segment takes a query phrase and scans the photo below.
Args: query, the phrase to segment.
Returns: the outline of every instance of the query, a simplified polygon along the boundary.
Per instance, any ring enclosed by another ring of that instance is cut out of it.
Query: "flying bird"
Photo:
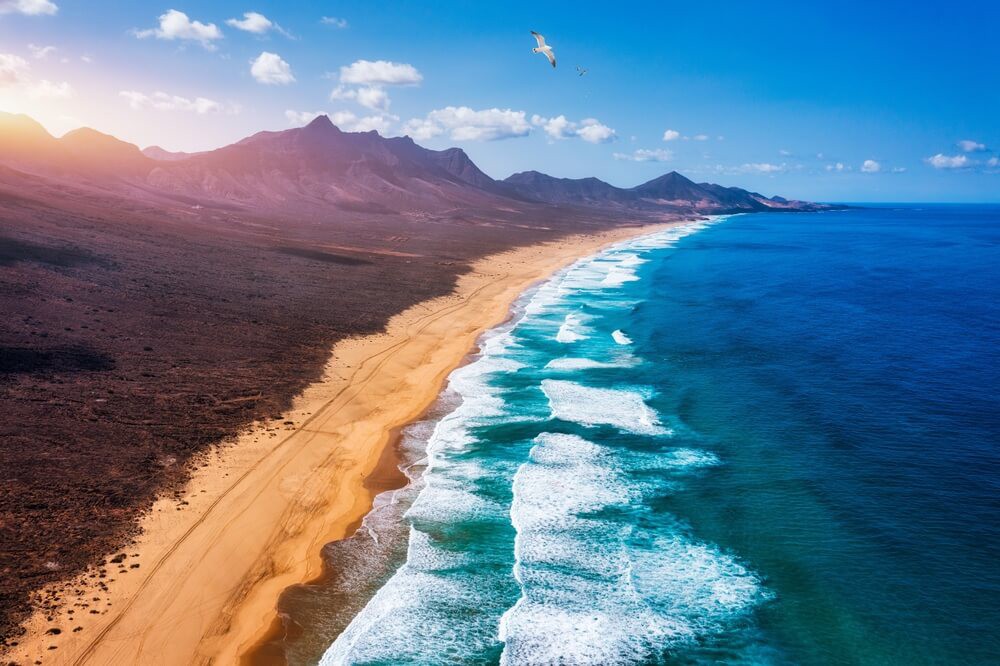
[[[589,70],[580,66],[576,66],[576,69],[578,73],[581,77],[587,74]]]
[[[532,53],[542,53],[547,57],[553,68],[556,68],[556,59],[552,48],[546,44],[544,36],[532,30],[531,33],[536,39],[538,46],[532,49]]]

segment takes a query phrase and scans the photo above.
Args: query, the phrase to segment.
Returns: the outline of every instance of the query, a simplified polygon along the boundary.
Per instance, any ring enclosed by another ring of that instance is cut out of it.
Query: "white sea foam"
[[[557,341],[565,344],[572,343],[587,339],[588,335],[590,329],[584,325],[585,317],[579,313],[570,313],[565,316],[564,320],[557,333],[556,338]]]
[[[501,664],[633,664],[657,660],[666,649],[716,631],[767,596],[758,579],[730,557],[706,545],[679,536],[638,552],[621,545],[620,558],[624,563],[620,575],[605,578],[575,574],[572,561],[552,570],[544,579],[525,583],[522,598],[502,618],[499,636],[505,644]],[[576,546],[577,551],[590,548],[582,539]]]
[[[576,436],[551,434],[536,439],[542,443],[532,448],[530,464],[522,465],[515,476],[514,491],[519,501],[518,516],[519,526],[529,530],[545,529],[550,530],[563,529],[574,526],[579,514],[599,509],[610,504],[625,503],[637,497],[610,462],[603,459],[610,456],[603,448]],[[557,465],[563,472],[557,479],[551,470]]]
[[[435,656],[448,655],[447,662],[465,663],[496,643],[495,624],[484,612],[495,603],[489,596],[489,588],[496,582],[480,579],[464,579],[443,574],[423,572],[404,565],[376,594],[328,649],[319,663],[323,666],[375,663],[429,663]],[[450,617],[451,621],[442,621],[442,615]]]
[[[714,454],[706,451],[686,448],[680,448],[674,450],[667,454],[662,455],[676,467],[695,468],[718,465],[720,462],[719,458]]]
[[[598,576],[619,575],[624,564],[613,552],[595,555],[606,541],[600,538],[601,532],[608,529],[607,523],[587,517],[591,513],[612,505],[625,505],[640,499],[643,489],[628,480],[614,465],[612,451],[577,436],[545,433],[536,438],[536,445],[531,449],[529,462],[519,468],[513,482],[514,504],[511,509],[511,517],[518,532],[532,537],[518,541],[516,555],[519,566],[533,566],[543,564],[566,566],[572,564],[574,571]],[[592,547],[580,550],[580,533],[588,533],[593,539]],[[522,571],[525,577],[547,576],[547,571],[530,569]]]
[[[628,345],[632,344],[633,340],[620,329],[616,329],[612,334],[613,341],[619,345]]]
[[[602,298],[596,298],[588,302],[588,306],[591,311],[599,312],[604,311],[615,311],[620,312],[633,310],[640,302],[639,300],[620,297],[619,295],[611,294],[604,294]]]
[[[633,267],[627,266],[623,263],[612,266],[600,284],[607,286],[619,286],[628,282],[640,280]]]
[[[431,520],[444,523],[479,520],[502,517],[505,508],[485,499],[476,493],[458,488],[429,485],[421,491],[412,505],[405,515],[409,520]]]
[[[618,457],[626,467],[632,470],[660,470],[680,475],[701,469],[721,464],[719,458],[711,452],[688,448],[676,448],[667,450],[644,452],[620,452]],[[664,483],[663,479],[658,479],[657,483]]]
[[[609,368],[619,367],[619,364],[599,361],[587,358],[582,358],[569,357],[554,359],[548,362],[545,367],[546,369],[559,370],[579,370]]]
[[[688,625],[700,632],[714,631],[720,623],[751,604],[769,597],[769,592],[761,586],[759,578],[740,564],[737,560],[714,547],[677,534],[670,538],[658,538],[634,560],[631,577],[637,593],[659,606],[672,608],[682,612]]]
[[[661,425],[657,413],[646,404],[642,394],[633,390],[596,388],[569,381],[547,379],[542,381],[542,389],[547,397],[553,417],[590,426],[610,425],[627,432],[649,435],[666,435],[672,432]]]
[[[647,259],[642,258],[638,255],[634,253],[626,253],[621,258],[621,265],[628,267],[635,267],[647,263]]]
[[[559,273],[530,293],[523,307],[526,317],[536,316],[550,311],[564,302],[567,296],[576,293],[598,292],[621,286],[626,282],[639,279],[634,270],[648,260],[641,255],[646,252],[671,246],[682,238],[728,216],[713,216],[708,219],[681,225],[656,233],[615,244],[598,255],[581,259]]]
[[[756,578],[731,557],[679,533],[639,545],[631,545],[636,526],[598,517],[594,512],[613,506],[634,504],[639,491],[617,464],[613,451],[571,435],[547,433],[537,436],[528,461],[515,474],[511,518],[516,530],[514,571],[523,595],[501,618],[497,637],[504,643],[501,664],[620,664],[656,661],[668,648],[715,630],[766,596]]]
[[[531,296],[528,302],[525,306],[525,311],[526,315],[536,315],[546,312],[549,308],[563,300],[568,292],[559,285],[559,276],[556,277],[537,289]]]
[[[411,527],[409,534],[409,555],[407,563],[408,568],[415,571],[429,572],[441,572],[470,563],[471,558],[470,554],[442,548],[435,544],[431,536],[417,529]]]

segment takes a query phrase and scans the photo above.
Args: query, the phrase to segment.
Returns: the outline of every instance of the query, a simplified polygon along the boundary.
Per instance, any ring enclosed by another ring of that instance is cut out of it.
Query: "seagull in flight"
[[[532,49],[532,53],[542,53],[547,57],[553,68],[556,68],[556,59],[552,48],[546,44],[544,36],[532,30],[531,33],[535,38],[538,46]]]
[[[580,66],[576,66],[576,69],[578,73],[581,77],[587,74],[589,70]]]

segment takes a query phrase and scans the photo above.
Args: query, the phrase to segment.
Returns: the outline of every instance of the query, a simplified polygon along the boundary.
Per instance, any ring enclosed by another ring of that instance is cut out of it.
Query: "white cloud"
[[[28,44],[28,48],[34,59],[42,60],[46,58],[58,49],[54,46],[40,46],[33,44]]]
[[[311,112],[286,110],[285,115],[290,124],[296,126],[303,126],[322,115],[328,115],[332,123],[344,131],[353,132],[362,132],[374,130],[384,135],[398,118],[388,114],[371,115],[360,117],[349,111],[340,111],[328,114],[321,111]]]
[[[404,125],[403,132],[416,139],[426,139],[446,133],[455,141],[487,141],[526,136],[531,132],[531,126],[524,112],[496,108],[477,110],[464,106],[460,107],[451,106],[432,111],[423,119],[412,119]]]
[[[967,139],[957,142],[958,147],[964,152],[980,152],[986,150],[986,146],[982,143]]]
[[[87,55],[80,55],[80,60],[85,63],[89,64],[93,62],[93,58],[91,56]]]
[[[987,161],[987,166],[994,168],[1000,167],[1000,158],[994,156]]]
[[[32,98],[67,98],[72,96],[73,90],[68,82],[53,82],[45,79],[37,80],[32,77],[30,64],[23,58],[17,55],[0,53],[0,88],[14,88],[22,91]]]
[[[208,50],[215,50],[215,46],[212,42],[223,37],[222,33],[214,23],[206,24],[196,20],[192,21],[186,14],[174,9],[170,9],[159,17],[159,27],[135,31],[136,38],[144,39],[150,37],[165,40],[172,40],[195,41]]]
[[[866,159],[862,164],[860,170],[865,173],[876,173],[881,171],[881,164],[874,160],[870,159]]]
[[[230,18],[226,22],[226,24],[243,31],[258,35],[263,35],[272,30],[280,33],[290,39],[295,39],[293,35],[276,23],[272,21],[262,14],[252,11],[243,13],[243,19]]]
[[[707,141],[710,137],[705,134],[699,134],[692,136],[683,136],[679,131],[671,129],[666,129],[663,135],[662,140],[666,142],[682,139],[686,141],[690,140],[699,141]],[[718,135],[717,140],[721,141],[725,138]]]
[[[58,10],[58,6],[49,0],[0,0],[0,14],[17,13],[27,15],[52,15],[56,14]]]
[[[940,153],[925,159],[928,164],[937,169],[959,169],[971,166],[971,163],[965,155],[948,156]]]
[[[342,85],[339,85],[331,91],[329,98],[331,101],[346,100],[352,100],[356,102],[360,105],[373,110],[382,111],[387,111],[391,103],[391,100],[386,90],[379,86],[370,86],[355,88],[349,88]]]
[[[790,151],[786,149],[781,149],[778,151],[779,155],[783,156],[788,157],[792,155],[791,151]]]
[[[745,163],[738,169],[742,172],[747,173],[760,173],[767,174],[780,173],[786,171],[788,167],[785,163],[780,164],[764,163]]]
[[[532,124],[542,127],[548,136],[554,139],[563,139],[578,137],[590,143],[609,143],[617,139],[615,130],[601,123],[597,119],[591,118],[583,119],[579,123],[569,120],[563,115],[552,118],[547,118],[537,115],[532,115]]]
[[[73,96],[73,90],[69,83],[65,82],[56,83],[43,79],[29,86],[27,90],[29,96],[35,98],[67,98]]]
[[[356,91],[356,100],[358,104],[370,109],[380,111],[387,111],[390,105],[390,100],[388,95],[383,88],[376,86],[362,87]]]
[[[408,120],[403,126],[402,131],[405,134],[416,140],[427,140],[443,134],[445,130],[442,126],[428,119],[415,119]]]
[[[728,165],[718,164],[692,168],[687,169],[693,173],[710,173],[732,175],[758,174],[771,175],[803,170],[805,166],[801,164],[791,164],[784,162],[778,164],[765,162],[745,163],[739,165]],[[827,170],[834,170],[834,165],[827,165]],[[850,167],[844,169],[849,171]]]
[[[13,54],[6,54],[0,53],[0,87],[4,87],[13,86],[26,83],[29,79],[29,63],[21,57]]]
[[[670,161],[673,157],[672,151],[663,149],[638,149],[631,153],[627,154],[623,153],[614,153],[614,158],[618,160],[625,160],[639,162],[665,162]]]
[[[375,61],[359,60],[349,65],[340,67],[340,79],[342,83],[347,84],[371,86],[376,85],[418,85],[423,78],[419,71],[412,65],[381,60]]]
[[[332,90],[329,96],[330,100],[356,100],[358,93],[357,89],[349,88],[342,85],[339,85]]]
[[[893,167],[891,170],[892,173],[903,173],[907,171],[908,170],[904,167]]]
[[[833,171],[842,172],[846,170],[850,170],[850,167],[847,167],[843,162],[838,162],[833,164],[827,164],[825,168],[828,171]]]
[[[571,122],[563,115],[552,118],[545,118],[537,114],[532,116],[532,123],[537,126],[541,126],[546,133],[551,137],[557,139],[564,139],[574,135],[571,129]]]
[[[439,123],[450,131],[451,138],[455,140],[482,140],[487,141],[524,136],[531,131],[523,111],[494,108],[476,111],[468,107],[449,107],[433,111],[427,116],[431,121]]]
[[[295,81],[290,65],[277,54],[263,51],[255,60],[251,61],[251,73],[254,79],[260,83],[270,85],[286,85]]]
[[[225,105],[210,99],[202,97],[191,99],[158,91],[149,95],[136,91],[121,91],[118,95],[129,101],[131,108],[138,110],[148,108],[160,110],[175,110],[193,112],[202,115],[210,113],[219,113],[226,112],[237,113],[239,108]]]
[[[597,120],[592,118],[588,118],[581,121],[577,134],[583,140],[590,143],[608,143],[617,139],[615,130],[601,123]]]
[[[395,63],[387,61],[376,61],[358,60],[350,65],[341,67],[339,75],[340,83],[330,94],[330,100],[352,100],[367,108],[386,113],[392,101],[384,86],[401,85],[418,85],[422,80],[422,75],[412,65]],[[328,78],[334,76],[327,73]]]
[[[348,20],[342,18],[334,17],[323,16],[320,21],[323,25],[329,25],[339,29],[347,28],[348,24]]]
[[[250,11],[243,14],[243,19],[232,18],[227,20],[226,24],[243,31],[258,34],[263,34],[267,32],[275,26],[273,22],[265,16],[257,12]]]
[[[352,121],[347,118],[336,123],[340,127],[347,129],[347,131],[358,132],[376,131],[380,134],[385,135],[391,126],[393,122],[397,121],[398,117],[386,114],[379,114],[360,117]],[[335,117],[339,118],[339,114],[335,114]],[[349,111],[345,113],[352,115]]]
[[[305,111],[285,110],[285,117],[291,125],[299,126],[306,125],[319,116],[327,114],[322,111],[309,112]]]

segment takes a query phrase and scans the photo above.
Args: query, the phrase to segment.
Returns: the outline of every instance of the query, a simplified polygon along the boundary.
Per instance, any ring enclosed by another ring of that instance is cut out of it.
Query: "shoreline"
[[[389,437],[371,474],[362,481],[364,488],[371,496],[368,509],[345,528],[343,534],[336,540],[346,540],[352,538],[361,527],[366,517],[370,514],[375,497],[383,493],[404,488],[410,481],[399,467],[401,460],[399,448],[405,425],[391,429]],[[289,637],[286,633],[287,628],[279,611],[278,602],[283,590],[274,600],[274,610],[271,621],[266,627],[262,627],[252,645],[240,653],[237,658],[240,666],[288,666],[282,649],[284,640]],[[322,584],[331,574],[329,562],[320,554],[319,570],[311,577],[292,584],[311,585]],[[421,419],[430,407],[413,421]]]
[[[316,578],[322,571],[322,545],[350,535],[384,485],[372,478],[384,474],[393,433],[422,414],[437,397],[449,373],[464,361],[482,333],[509,318],[511,305],[527,288],[576,260],[617,242],[665,228],[681,221],[624,227],[594,234],[579,235],[499,253],[474,262],[449,295],[418,304],[393,317],[382,333],[342,340],[334,346],[322,379],[305,390],[281,419],[257,423],[232,444],[220,445],[194,462],[192,476],[181,498],[161,497],[141,520],[141,534],[127,550],[61,586],[60,611],[47,616],[37,610],[24,626],[28,632],[1,656],[17,663],[237,663],[273,631],[278,597],[286,587]]]

